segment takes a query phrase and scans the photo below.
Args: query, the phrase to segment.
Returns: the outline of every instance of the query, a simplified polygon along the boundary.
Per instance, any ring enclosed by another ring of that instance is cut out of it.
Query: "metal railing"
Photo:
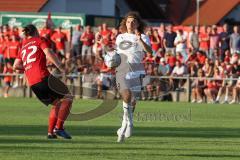
[[[165,79],[167,80],[171,79],[186,80],[185,84],[186,88],[187,100],[189,103],[191,100],[191,82],[194,80],[200,78],[198,77],[190,77],[189,75],[185,75],[180,77],[176,76],[148,76],[148,78],[153,79],[158,79],[160,80]],[[76,99],[81,98],[83,93],[83,83],[82,79],[83,75],[88,75],[79,73],[78,74],[73,76],[72,74],[66,76],[67,78],[76,80],[75,81],[75,84],[74,81],[68,82],[68,85],[74,86],[72,88],[72,93],[73,91]],[[26,83],[22,86],[23,90],[23,96],[26,97],[32,97],[32,93],[30,88]],[[236,81],[240,79],[238,78],[221,78],[205,77],[201,77],[202,80],[219,80],[226,81],[224,80],[232,81]],[[0,77],[9,76],[17,77],[18,76],[24,76],[24,74],[15,74],[17,73],[11,74],[2,74],[4,73],[0,74]],[[58,75],[59,77],[62,75]],[[76,86],[77,88],[77,89],[75,88]],[[96,75],[97,77],[97,74]],[[78,85],[75,85],[76,84]]]

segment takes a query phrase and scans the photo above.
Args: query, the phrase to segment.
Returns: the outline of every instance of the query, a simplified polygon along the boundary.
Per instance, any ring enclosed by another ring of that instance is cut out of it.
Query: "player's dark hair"
[[[144,30],[146,26],[145,22],[142,20],[138,12],[136,12],[130,11],[132,12],[128,12],[128,13],[122,20],[120,24],[121,32],[125,33],[126,31],[127,33],[127,29],[126,24],[127,18],[132,18],[136,19],[139,25],[137,29],[140,33],[144,33]]]
[[[25,36],[33,36],[37,33],[35,32],[38,32],[37,28],[32,24],[30,24],[28,25],[23,28],[23,33],[24,31]]]

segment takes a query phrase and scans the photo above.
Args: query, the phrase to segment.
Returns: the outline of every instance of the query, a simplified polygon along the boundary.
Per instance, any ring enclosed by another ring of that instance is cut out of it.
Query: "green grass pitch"
[[[73,160],[77,159],[90,160],[111,160],[119,159],[124,160],[128,159],[133,160],[169,160],[194,160],[211,159],[221,160],[240,159],[240,105],[234,105],[200,104],[161,102],[145,101],[139,102],[135,114],[134,131],[133,136],[125,141],[125,143],[119,144],[115,141],[117,140],[116,131],[120,125],[121,121],[121,101],[116,109],[100,117],[87,121],[66,121],[66,128],[73,136],[73,140],[56,139],[58,140],[47,140],[46,138],[49,108],[45,107],[36,99],[12,98],[0,99],[0,160],[44,160],[48,159],[57,160]],[[88,111],[98,106],[101,102],[100,100],[75,100],[73,107],[73,112],[76,113]]]

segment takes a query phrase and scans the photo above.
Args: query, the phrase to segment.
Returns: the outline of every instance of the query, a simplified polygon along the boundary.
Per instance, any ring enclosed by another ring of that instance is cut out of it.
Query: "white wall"
[[[41,12],[47,12],[49,11],[54,12],[73,13],[80,13],[96,15],[101,15],[114,16],[115,14],[115,0],[49,0],[49,1],[41,10]]]

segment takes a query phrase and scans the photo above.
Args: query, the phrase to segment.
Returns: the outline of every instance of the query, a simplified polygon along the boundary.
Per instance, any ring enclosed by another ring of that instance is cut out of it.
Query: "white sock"
[[[133,120],[133,114],[132,110],[133,110],[132,106],[124,102],[123,103],[124,108],[127,108],[127,114],[128,112],[127,117],[127,127],[125,131],[125,137],[127,138],[131,136],[132,134]]]
[[[228,95],[225,96],[225,101],[228,101]]]
[[[127,108],[130,108],[128,104],[124,102],[123,103],[123,111],[122,126],[119,128],[118,133],[119,134],[124,135],[128,124],[128,114],[129,110],[128,112],[129,109]]]

